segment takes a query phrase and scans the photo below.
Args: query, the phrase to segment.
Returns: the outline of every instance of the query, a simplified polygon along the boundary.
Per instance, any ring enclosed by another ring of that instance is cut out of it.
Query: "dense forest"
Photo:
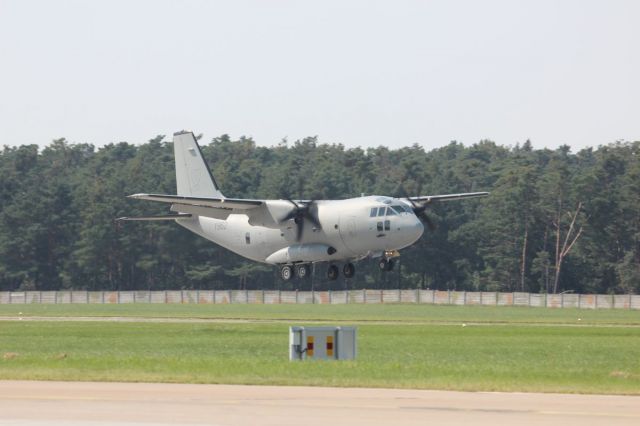
[[[197,236],[171,222],[120,223],[113,220],[119,216],[166,213],[166,205],[128,199],[124,196],[138,192],[176,193],[172,144],[161,135],[140,146],[124,142],[97,148],[89,144],[71,144],[60,138],[41,150],[36,144],[4,148],[0,153],[0,290],[105,289],[201,289],[276,288],[287,289],[398,288],[419,288],[549,292],[639,293],[640,289],[640,142],[610,144],[573,153],[567,145],[554,150],[533,148],[529,142],[507,148],[486,140],[469,147],[455,142],[427,153],[419,144],[395,150],[384,147],[361,149],[321,143],[315,137],[271,147],[259,147],[250,137],[233,140],[224,134],[203,145],[203,151],[224,194],[231,197],[264,198],[336,199],[372,194],[401,196],[480,191],[491,191],[490,197],[432,205],[430,216],[437,226],[412,247],[404,250],[394,272],[380,273],[374,261],[359,261],[355,278],[328,282],[324,264],[316,265],[312,279],[282,282],[275,267],[250,262]]]

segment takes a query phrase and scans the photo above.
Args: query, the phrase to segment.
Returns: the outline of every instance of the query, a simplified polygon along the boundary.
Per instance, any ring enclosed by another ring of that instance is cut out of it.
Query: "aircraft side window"
[[[396,215],[398,214],[390,207],[388,207],[386,212],[387,216],[391,216]]]
[[[245,240],[246,244],[250,244],[250,234],[248,231],[245,235]]]
[[[379,207],[378,210],[377,216],[380,217],[385,215],[386,207]]]
[[[377,207],[372,207],[370,213],[370,217],[376,217],[377,215]]]
[[[384,222],[380,221],[378,222],[377,223],[377,230],[379,231],[383,231],[383,223]]]
[[[385,220],[384,223],[384,229],[387,231],[391,230],[390,229],[390,220]]]

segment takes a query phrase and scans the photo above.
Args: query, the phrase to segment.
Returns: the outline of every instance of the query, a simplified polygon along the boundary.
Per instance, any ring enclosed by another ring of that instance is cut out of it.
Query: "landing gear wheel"
[[[388,262],[386,258],[382,257],[378,262],[378,266],[381,271],[385,271],[388,270]]]
[[[328,279],[333,281],[337,279],[339,274],[339,270],[337,266],[335,265],[330,265],[328,268],[327,275]]]
[[[281,278],[285,281],[289,281],[293,276],[293,269],[290,265],[286,265],[281,268],[280,272]]]
[[[343,273],[346,279],[347,278],[351,278],[354,276],[355,272],[355,268],[353,264],[351,263],[346,263],[343,268]]]
[[[302,279],[306,278],[309,274],[310,270],[309,271],[309,266],[305,264],[300,264],[302,265],[297,265],[295,269],[296,276]]]

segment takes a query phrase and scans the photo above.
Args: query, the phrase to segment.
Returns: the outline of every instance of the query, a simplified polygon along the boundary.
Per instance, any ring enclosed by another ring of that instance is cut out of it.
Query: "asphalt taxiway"
[[[345,425],[380,425],[471,424],[478,425],[517,424],[522,426],[548,424],[576,425],[640,425],[640,397],[629,396],[470,392],[384,389],[170,384],[134,383],[0,381],[0,425],[39,426],[83,425],[154,426],[183,424],[221,426],[250,425],[332,426]]]

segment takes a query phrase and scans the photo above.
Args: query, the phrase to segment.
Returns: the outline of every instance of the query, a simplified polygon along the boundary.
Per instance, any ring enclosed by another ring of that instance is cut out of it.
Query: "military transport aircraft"
[[[351,278],[356,271],[353,262],[367,258],[377,258],[380,270],[391,271],[400,249],[410,246],[420,238],[424,230],[423,221],[430,229],[434,226],[424,211],[430,203],[457,199],[486,196],[486,192],[396,198],[385,196],[368,196],[339,200],[265,200],[228,198],[224,196],[210,171],[193,133],[184,131],[173,134],[177,188],[177,195],[147,194],[133,194],[130,198],[168,203],[173,214],[161,216],[123,217],[117,220],[172,220],[191,231],[251,260],[279,266],[281,279],[288,281],[295,275],[301,278],[309,276],[311,263],[328,262],[327,277],[334,281],[339,275],[338,264],[342,264],[344,277]]]

